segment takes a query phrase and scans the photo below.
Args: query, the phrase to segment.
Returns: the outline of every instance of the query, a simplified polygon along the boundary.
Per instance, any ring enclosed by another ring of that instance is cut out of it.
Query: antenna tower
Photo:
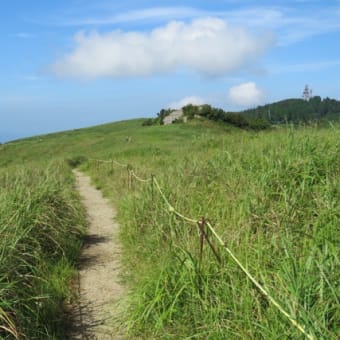
[[[309,101],[310,99],[311,97],[312,99],[312,90],[308,88],[310,87],[307,85],[305,85],[304,92],[303,90],[302,97],[305,101]]]

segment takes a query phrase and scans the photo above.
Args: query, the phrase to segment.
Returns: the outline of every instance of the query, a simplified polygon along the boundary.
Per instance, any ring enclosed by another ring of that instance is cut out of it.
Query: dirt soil
[[[124,290],[120,281],[121,265],[120,260],[121,248],[118,237],[119,230],[119,226],[115,220],[116,214],[108,200],[103,198],[102,193],[91,185],[90,178],[75,169],[74,173],[77,181],[77,188],[83,200],[87,213],[89,226],[82,253],[80,260],[79,273],[79,300],[74,312],[74,321],[70,337],[73,339],[127,339],[119,323],[124,297]]]

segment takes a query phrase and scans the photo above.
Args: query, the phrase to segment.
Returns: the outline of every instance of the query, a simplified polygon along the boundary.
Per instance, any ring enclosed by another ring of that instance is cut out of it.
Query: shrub
[[[78,155],[70,158],[67,158],[66,161],[69,166],[73,168],[75,168],[84,163],[87,161],[87,157],[82,155]]]

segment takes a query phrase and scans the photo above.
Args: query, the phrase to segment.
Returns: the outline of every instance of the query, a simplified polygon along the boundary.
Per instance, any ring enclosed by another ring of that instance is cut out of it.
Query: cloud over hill
[[[102,77],[124,77],[145,76],[175,72],[184,69],[193,70],[198,73],[207,76],[223,75],[238,71],[256,63],[259,57],[273,42],[271,36],[261,37],[252,34],[246,30],[217,18],[208,17],[194,20],[189,23],[178,21],[172,21],[149,32],[141,31],[126,31],[117,30],[105,33],[101,33],[94,31],[89,33],[83,32],[77,33],[74,39],[75,43],[74,49],[49,67],[50,72],[59,77],[93,78]]]
[[[244,106],[258,105],[259,104],[263,101],[264,97],[264,95],[263,91],[259,88],[257,86],[254,82],[246,82],[248,83],[243,83],[230,88],[228,95],[228,99],[233,103],[237,105]]]
[[[180,109],[189,104],[196,105],[201,105],[205,104],[205,100],[203,98],[196,96],[187,96],[178,101],[172,103],[168,105],[170,107],[168,108],[176,109]]]

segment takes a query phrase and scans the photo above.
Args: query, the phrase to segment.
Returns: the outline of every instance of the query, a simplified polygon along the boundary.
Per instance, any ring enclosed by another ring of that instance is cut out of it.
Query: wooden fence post
[[[155,175],[151,174],[151,189],[152,199],[152,203],[154,203],[154,176]]]
[[[127,182],[128,190],[130,190],[130,174],[129,165],[127,165]]]
[[[198,222],[198,226],[200,231],[200,256],[202,259],[203,247],[203,240],[205,239],[210,247],[214,255],[219,263],[221,263],[221,259],[216,249],[210,240],[208,234],[208,227],[205,231],[206,220],[203,218]]]
[[[205,221],[203,217],[201,220],[197,222],[199,230],[200,242],[200,262],[202,262],[203,251],[204,241],[204,227]]]

